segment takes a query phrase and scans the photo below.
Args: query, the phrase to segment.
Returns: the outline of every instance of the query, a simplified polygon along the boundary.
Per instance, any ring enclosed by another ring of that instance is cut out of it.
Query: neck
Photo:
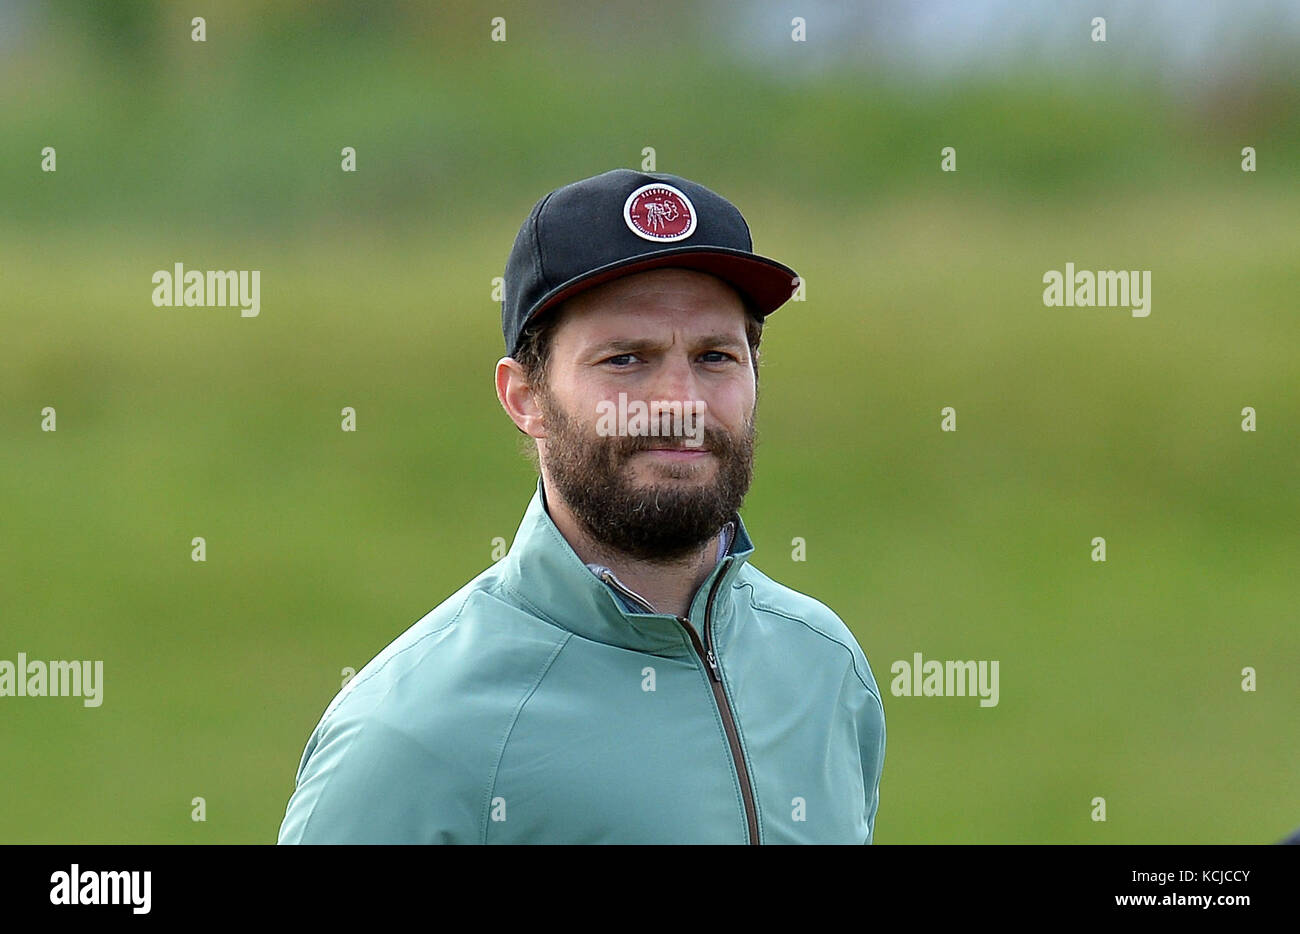
[[[715,535],[691,553],[678,559],[653,561],[630,556],[594,541],[562,498],[548,485],[546,489],[546,507],[551,519],[583,563],[595,563],[608,567],[622,584],[650,603],[655,612],[684,617],[688,615],[692,598],[716,564],[719,535]]]

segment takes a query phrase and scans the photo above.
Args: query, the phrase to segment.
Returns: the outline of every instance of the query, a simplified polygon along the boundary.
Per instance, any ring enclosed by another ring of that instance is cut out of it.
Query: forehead
[[[556,341],[593,339],[627,331],[675,330],[687,333],[732,330],[744,335],[746,311],[739,293],[723,280],[709,274],[690,269],[662,268],[631,275],[600,285],[565,302],[555,335]]]

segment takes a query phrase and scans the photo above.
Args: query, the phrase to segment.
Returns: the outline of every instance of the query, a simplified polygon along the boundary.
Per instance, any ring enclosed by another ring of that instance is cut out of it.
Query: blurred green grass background
[[[1181,96],[1118,57],[1083,73],[1014,67],[927,85],[867,68],[798,69],[815,45],[743,62],[723,57],[691,29],[687,5],[583,28],[577,3],[558,19],[526,4],[391,7],[357,14],[338,4],[232,5],[192,44],[188,12],[149,2],[96,7],[62,3],[6,49],[0,105],[0,495],[0,657],[104,659],[104,706],[86,710],[76,698],[0,698],[0,842],[274,842],[305,740],[342,679],[490,562],[493,537],[512,538],[534,477],[491,387],[502,338],[490,287],[531,204],[555,186],[658,153],[658,167],[713,186],[746,212],[758,251],[790,263],[808,282],[808,300],[778,310],[764,333],[756,481],[743,511],[762,571],[831,605],[858,635],[882,691],[889,733],[876,842],[1273,842],[1300,822],[1297,587],[1300,237],[1300,86],[1283,63],[1198,96]],[[262,270],[261,316],[220,308],[154,308],[150,275],[172,266]],[[1152,270],[1152,311],[1043,307],[1041,275],[1070,261],[1080,268]],[[890,663],[913,656],[1001,660],[1001,700],[892,697]],[[508,43],[487,42],[490,16],[507,17]],[[1260,172],[1240,172],[1241,146],[1258,147]],[[958,173],[939,172],[939,149],[957,146]],[[58,173],[38,171],[42,146],[58,147]],[[338,171],[342,146],[357,147],[358,173]],[[1259,432],[1239,431],[1244,405],[1259,409]],[[357,408],[357,433],[338,430],[342,406]],[[937,430],[945,405],[957,407],[958,432]],[[1107,563],[1088,560],[1094,535],[1107,538]],[[45,405],[58,409],[58,432],[38,430]],[[190,561],[191,537],[207,538],[207,563]],[[1240,690],[1242,667],[1258,669],[1259,691]],[[1107,798],[1107,822],[1089,820],[1093,796]],[[207,822],[190,821],[192,797],[207,799]],[[807,539],[807,562],[791,561],[793,537]]]

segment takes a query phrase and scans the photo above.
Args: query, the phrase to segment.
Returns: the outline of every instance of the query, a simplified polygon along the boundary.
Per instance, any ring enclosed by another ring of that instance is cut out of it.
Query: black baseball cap
[[[755,315],[762,319],[790,299],[798,275],[786,265],[754,253],[748,225],[736,206],[704,186],[676,175],[616,169],[557,188],[537,202],[518,233],[505,267],[502,325],[507,353],[513,354],[526,327],[564,300],[604,282],[653,268],[676,267],[699,270],[717,276],[735,288]]]

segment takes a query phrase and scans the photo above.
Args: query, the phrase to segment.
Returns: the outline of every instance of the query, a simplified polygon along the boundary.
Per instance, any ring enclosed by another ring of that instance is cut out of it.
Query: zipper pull
[[[709,650],[706,654],[706,661],[715,680],[721,683],[722,679],[716,658],[712,650]]]
[[[688,618],[684,616],[678,616],[677,619],[691,635],[696,647],[696,651],[702,654],[714,681],[722,683],[718,662],[712,650],[705,650],[698,640],[695,628]]]

